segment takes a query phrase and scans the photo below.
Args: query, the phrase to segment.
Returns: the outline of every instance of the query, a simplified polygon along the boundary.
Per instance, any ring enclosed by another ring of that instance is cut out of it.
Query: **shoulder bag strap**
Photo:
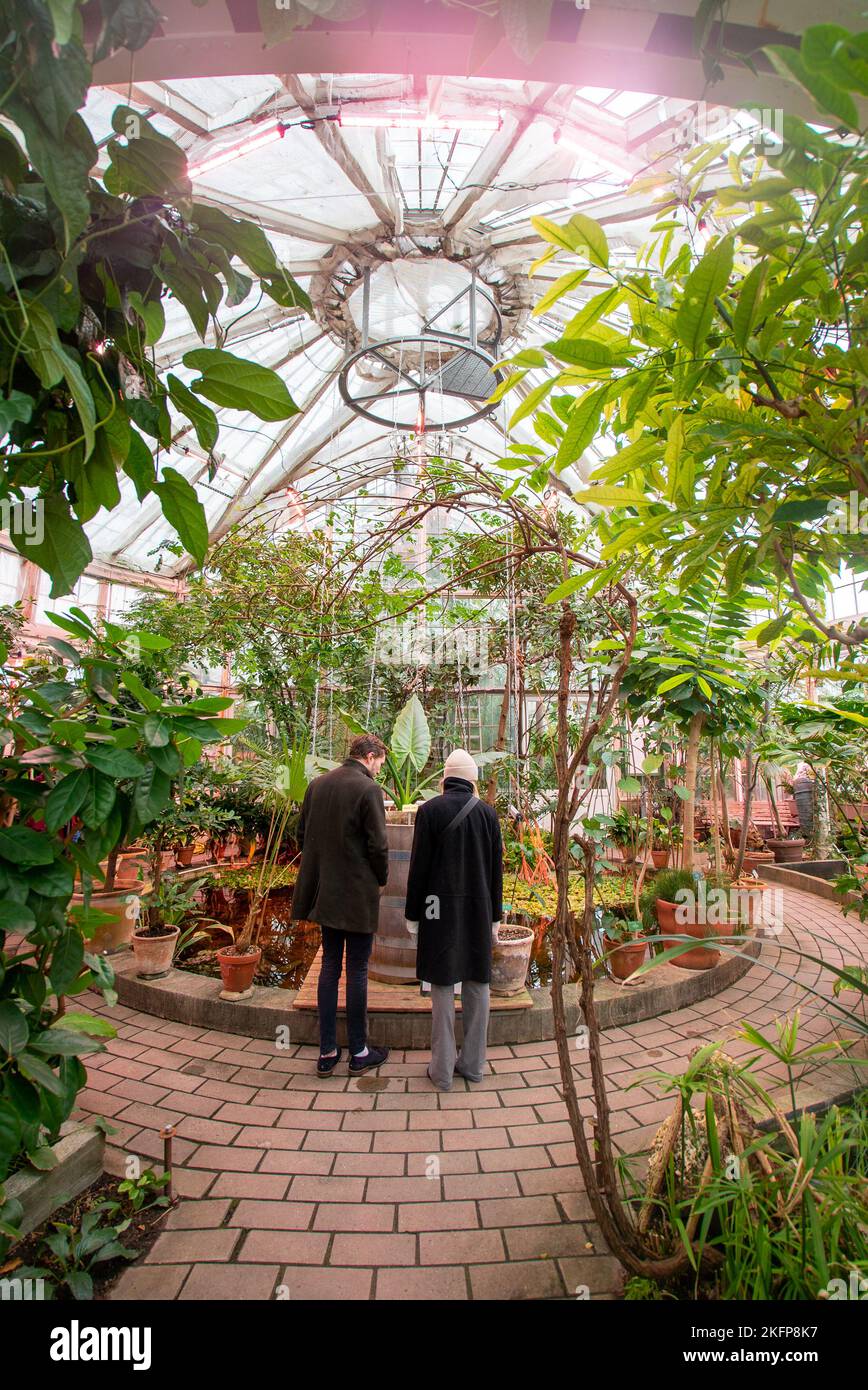
[[[479,798],[472,794],[471,796],[440,834],[444,837],[461,823],[470,813],[479,799]]]

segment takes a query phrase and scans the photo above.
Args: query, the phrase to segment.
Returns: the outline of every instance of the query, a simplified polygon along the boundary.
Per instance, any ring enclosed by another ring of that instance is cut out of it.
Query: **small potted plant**
[[[146,979],[159,978],[168,974],[176,954],[186,949],[196,941],[206,938],[206,934],[200,930],[202,914],[197,906],[196,898],[203,881],[182,881],[172,876],[167,876],[143,898],[140,923],[132,935],[131,944],[139,969],[139,977]]]
[[[682,944],[685,936],[693,937],[700,941],[719,935],[718,926],[704,919],[705,913],[701,911],[696,879],[690,870],[665,870],[657,874],[641,896],[642,921],[647,934],[653,931],[656,925],[663,950]],[[672,964],[684,969],[706,969],[717,963],[721,954],[717,947],[698,947],[682,951],[671,959]]]
[[[664,806],[660,811],[659,817],[653,817],[652,828],[651,857],[654,870],[661,870],[668,867],[671,854],[675,846],[681,843],[681,829],[673,823],[673,813],[670,807]]]
[[[611,817],[611,824],[609,828],[609,838],[617,849],[624,865],[630,865],[634,863],[636,857],[635,844],[635,827],[630,814],[626,807],[622,806]]]
[[[619,981],[627,980],[644,960],[647,943],[642,922],[615,912],[603,911],[602,916],[602,926],[607,949],[606,962],[612,975]]]

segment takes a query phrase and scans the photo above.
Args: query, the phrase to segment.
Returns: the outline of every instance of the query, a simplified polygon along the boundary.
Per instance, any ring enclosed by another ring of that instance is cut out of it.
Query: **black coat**
[[[458,778],[447,778],[443,794],[424,803],[417,812],[405,911],[406,919],[418,922],[417,977],[437,985],[449,985],[466,980],[490,983],[492,950],[491,925],[500,920],[502,905],[502,840],[497,814],[487,802],[479,800],[460,824],[444,835],[445,829],[473,793],[471,783]]]
[[[303,854],[293,897],[293,917],[346,931],[372,933],[377,930],[381,886],[387,882],[389,858],[383,792],[364,765],[356,759],[347,759],[340,767],[313,780],[306,790],[296,837]]]

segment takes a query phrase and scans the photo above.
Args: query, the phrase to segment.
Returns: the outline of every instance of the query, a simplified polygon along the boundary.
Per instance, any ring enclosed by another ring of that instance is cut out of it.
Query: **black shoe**
[[[389,1055],[390,1049],[369,1047],[367,1055],[360,1057],[351,1056],[349,1063],[349,1073],[358,1074],[378,1067],[386,1061]]]
[[[326,1056],[320,1055],[317,1063],[316,1074],[321,1077],[328,1077],[332,1075],[341,1059],[342,1055],[342,1049],[338,1048],[334,1056]]]

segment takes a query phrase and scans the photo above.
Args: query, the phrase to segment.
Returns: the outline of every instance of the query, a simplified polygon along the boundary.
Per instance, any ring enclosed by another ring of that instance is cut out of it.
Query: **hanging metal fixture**
[[[420,329],[393,337],[375,338],[371,332],[371,268],[365,268],[362,285],[361,345],[345,359],[337,382],[342,399],[359,416],[393,430],[418,434],[459,428],[489,415],[496,407],[488,402],[503,376],[495,368],[503,325],[498,305],[487,289],[481,288],[473,271],[467,285],[421,323]],[[467,333],[437,327],[447,311],[462,307],[467,300]],[[478,332],[480,299],[490,312],[484,340]],[[435,397],[440,401],[440,410],[430,408]]]

